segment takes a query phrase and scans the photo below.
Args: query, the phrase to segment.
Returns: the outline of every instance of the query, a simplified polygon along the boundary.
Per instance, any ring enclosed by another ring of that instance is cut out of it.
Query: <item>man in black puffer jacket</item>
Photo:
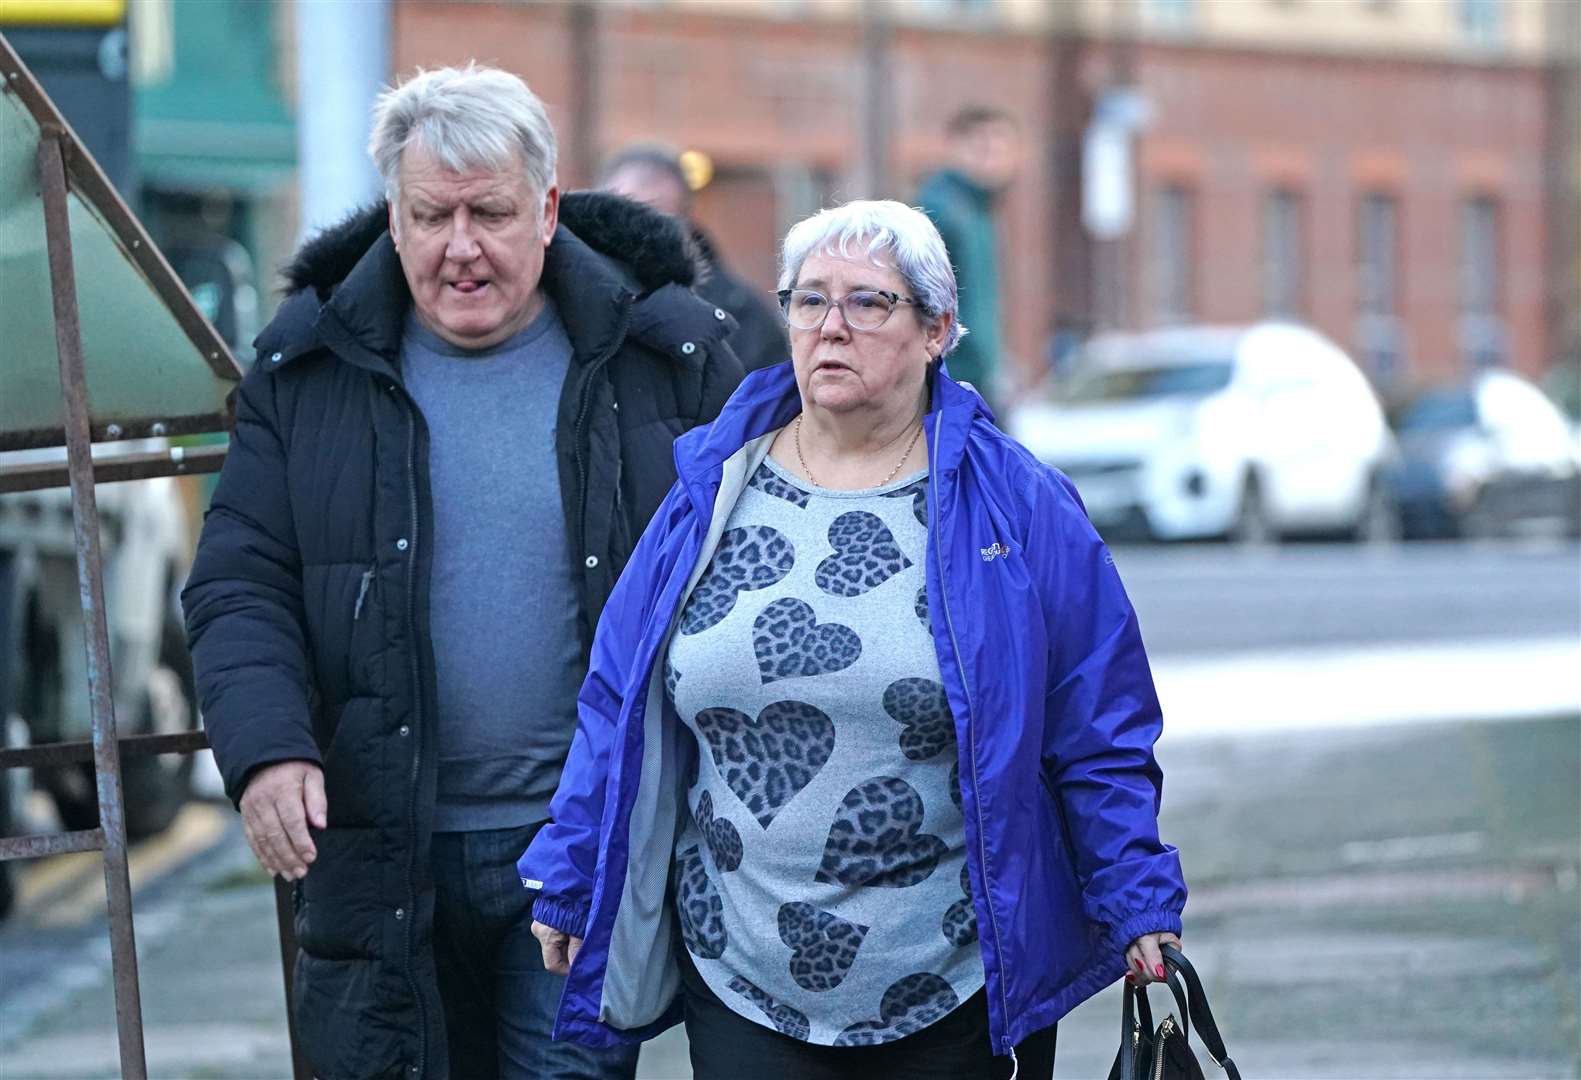
[[[553,136],[541,104],[515,76],[471,66],[423,73],[380,99],[372,148],[392,198],[308,243],[287,273],[292,293],[257,341],[258,361],[237,392],[235,433],[183,598],[206,726],[228,789],[263,867],[296,883],[296,1028],[319,1078],[630,1077],[635,1050],[595,1052],[549,1039],[561,979],[544,971],[515,861],[543,819],[576,724],[575,696],[599,613],[640,532],[673,481],[673,438],[716,415],[741,375],[725,339],[734,321],[692,293],[693,255],[675,222],[635,203],[604,194],[557,195]]]

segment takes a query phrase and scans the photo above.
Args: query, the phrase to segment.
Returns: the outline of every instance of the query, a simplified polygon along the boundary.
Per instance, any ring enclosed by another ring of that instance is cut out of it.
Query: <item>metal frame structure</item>
[[[101,851],[105,877],[121,1069],[125,1080],[147,1080],[124,814],[121,756],[197,752],[209,746],[205,732],[117,737],[95,482],[217,471],[225,458],[223,446],[92,457],[92,441],[229,431],[231,418],[220,413],[177,418],[141,417],[96,425],[89,400],[69,218],[69,192],[92,204],[213,373],[229,381],[239,381],[243,371],[138,222],[5,39],[0,34],[0,93],[16,95],[38,123],[37,168],[43,209],[64,421],[60,427],[0,432],[0,450],[66,446],[67,464],[0,466],[0,493],[70,485],[80,600],[84,621],[93,739],[0,750],[0,769],[93,762],[100,818],[98,828],[54,834],[0,838],[0,861],[82,851]],[[290,887],[276,878],[275,895],[295,1080],[311,1080],[311,1071],[299,1049],[290,1003],[295,948]]]

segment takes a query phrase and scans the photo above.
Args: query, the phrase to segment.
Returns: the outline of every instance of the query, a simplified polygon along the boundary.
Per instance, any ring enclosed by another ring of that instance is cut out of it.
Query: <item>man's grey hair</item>
[[[923,211],[892,200],[858,200],[820,211],[794,225],[787,234],[782,247],[779,289],[793,288],[805,259],[816,251],[848,259],[863,253],[875,267],[893,268],[901,275],[924,316],[953,315],[953,323],[940,355],[948,355],[968,330],[959,320],[957,283],[948,251],[935,225]]]
[[[420,144],[447,169],[457,172],[480,168],[501,171],[522,169],[535,200],[541,201],[556,181],[557,142],[544,105],[523,80],[513,74],[473,62],[463,66],[418,71],[413,77],[381,94],[376,104],[369,150],[392,204],[399,204],[399,171],[403,153],[409,145]]]

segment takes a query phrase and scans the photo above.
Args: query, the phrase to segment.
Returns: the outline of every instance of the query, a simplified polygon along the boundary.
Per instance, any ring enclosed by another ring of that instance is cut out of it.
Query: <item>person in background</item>
[[[939,363],[962,338],[954,276],[940,235],[920,211],[878,200],[828,209],[792,227],[784,242],[780,283],[794,360],[748,376],[716,421],[676,440],[679,479],[637,547],[598,628],[574,746],[545,825],[519,862],[521,876],[541,891],[533,913],[547,968],[570,971],[555,1031],[593,1046],[645,1039],[684,1017],[696,1080],[1049,1080],[1059,1018],[1123,974],[1143,983],[1163,976],[1162,944],[1178,943],[1186,892],[1177,851],[1158,838],[1161,774],[1152,750],[1163,723],[1137,619],[1109,554],[1069,482],[991,424],[980,397],[951,380]]]
[[[970,383],[994,409],[1004,399],[1004,384],[1011,376],[999,366],[1004,357],[999,254],[995,217],[998,200],[1020,174],[1021,140],[1017,123],[1006,111],[979,104],[958,111],[946,125],[950,164],[922,180],[917,193],[919,204],[933,220],[945,242],[959,285],[962,321],[973,330],[949,358],[949,371],[954,380]]]
[[[388,198],[310,241],[287,272],[292,292],[257,341],[258,361],[238,388],[234,434],[183,597],[205,728],[259,863],[295,886],[298,954],[293,991],[296,1029],[316,1075],[338,1078],[612,1080],[633,1075],[635,1048],[591,1049],[551,1040],[551,1023],[564,980],[543,967],[515,861],[544,821],[576,726],[576,702],[594,626],[633,544],[674,479],[674,435],[716,415],[741,373],[723,338],[729,321],[691,293],[692,263],[676,223],[645,207],[604,193],[559,196],[555,136],[542,103],[516,75],[472,65],[421,72],[378,100],[370,148]]]
[[[789,350],[784,325],[769,297],[730,271],[710,236],[691,218],[692,191],[675,152],[655,144],[637,144],[618,152],[606,163],[600,187],[648,205],[680,221],[687,230],[706,269],[694,291],[732,316],[738,325],[727,339],[747,372],[788,360]]]

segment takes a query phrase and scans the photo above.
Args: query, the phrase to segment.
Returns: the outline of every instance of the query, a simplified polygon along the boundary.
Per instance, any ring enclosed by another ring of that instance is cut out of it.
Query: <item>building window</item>
[[[1465,200],[1461,214],[1460,284],[1461,288],[1461,344],[1463,358],[1470,367],[1477,368],[1501,364],[1505,358],[1503,321],[1500,316],[1499,291],[1500,270],[1498,204],[1487,196],[1476,196]]]
[[[1150,287],[1152,316],[1155,324],[1175,324],[1189,322],[1193,318],[1192,287],[1194,198],[1190,190],[1180,185],[1169,185],[1158,190],[1155,196],[1148,272]]]
[[[1403,371],[1403,330],[1398,312],[1399,285],[1398,278],[1398,202],[1393,194],[1372,191],[1363,196],[1359,210],[1357,247],[1358,351],[1363,364],[1381,387],[1391,385]]]
[[[1264,205],[1263,222],[1263,257],[1264,311],[1267,316],[1278,318],[1298,318],[1302,313],[1302,267],[1303,263],[1302,200],[1300,194],[1287,189],[1279,189],[1269,193]]]
[[[1381,314],[1395,314],[1397,303],[1398,204],[1393,194],[1374,192],[1364,196],[1360,209],[1359,232],[1359,293],[1361,309],[1366,312]]]
[[[1468,39],[1477,44],[1488,45],[1497,43],[1502,26],[1501,0],[1459,0],[1459,16],[1461,27]]]

